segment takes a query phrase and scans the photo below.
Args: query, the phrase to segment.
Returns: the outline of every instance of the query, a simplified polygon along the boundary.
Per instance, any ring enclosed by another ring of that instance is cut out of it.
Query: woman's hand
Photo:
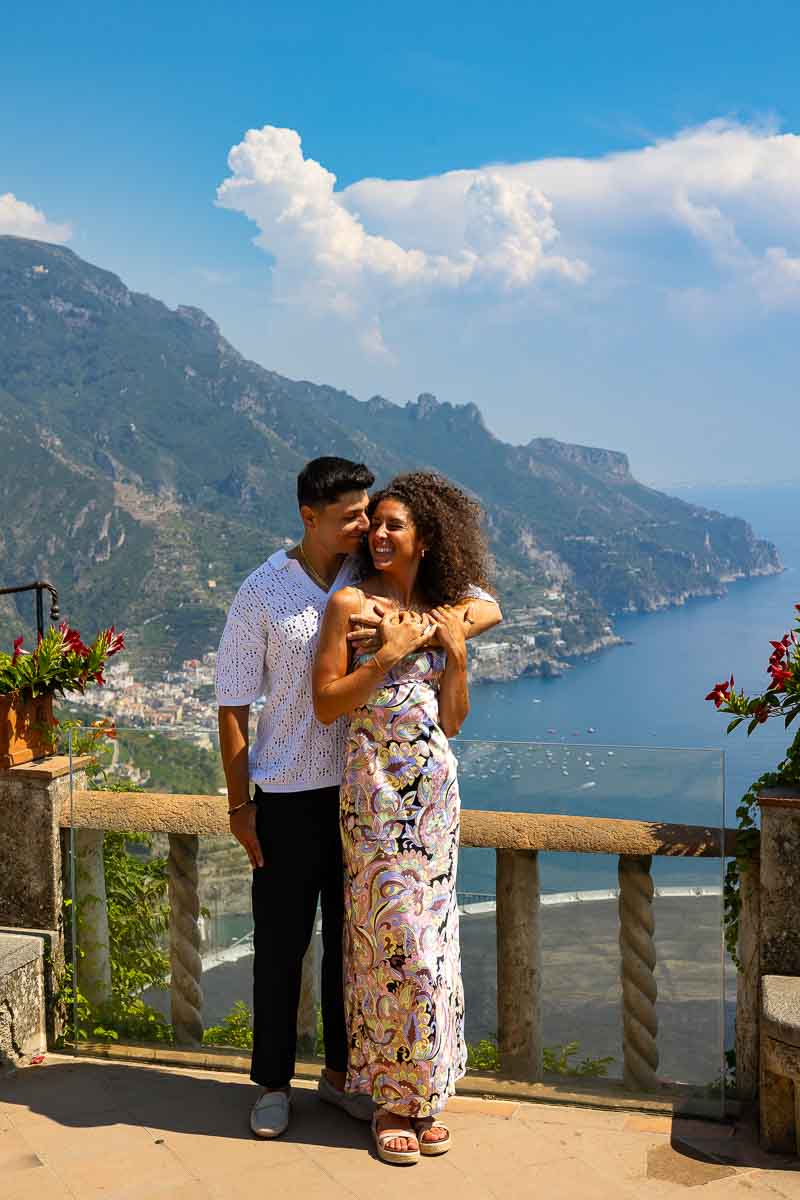
[[[430,615],[436,623],[438,641],[449,657],[457,663],[466,663],[466,639],[467,627],[465,623],[465,613],[461,610],[446,606],[433,608]]]
[[[379,631],[382,644],[375,657],[376,664],[387,671],[404,657],[429,643],[437,633],[438,625],[431,614],[404,610],[386,614],[380,622]]]

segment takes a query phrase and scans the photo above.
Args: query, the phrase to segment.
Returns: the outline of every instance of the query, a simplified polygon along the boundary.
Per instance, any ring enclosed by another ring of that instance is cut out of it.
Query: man
[[[254,1030],[251,1079],[262,1087],[249,1119],[255,1136],[277,1138],[288,1126],[303,957],[311,939],[318,901],[321,907],[323,948],[321,998],[326,1064],[319,1086],[320,1097],[358,1118],[370,1119],[372,1107],[368,1098],[344,1093],[347,1052],[342,976],[343,876],[339,823],[339,793],[347,722],[323,726],[313,714],[311,675],[322,617],[330,595],[356,578],[352,558],[369,526],[366,512],[374,476],[365,466],[332,456],[310,461],[298,476],[298,502],[304,529],[302,540],[288,552],[278,551],[244,581],[232,604],[218,651],[216,689],[219,708],[220,745],[227,784],[231,831],[247,852],[253,870],[254,966]],[[471,637],[499,622],[501,612],[487,596],[462,607]],[[265,700],[252,750],[248,738],[249,706],[262,695]]]

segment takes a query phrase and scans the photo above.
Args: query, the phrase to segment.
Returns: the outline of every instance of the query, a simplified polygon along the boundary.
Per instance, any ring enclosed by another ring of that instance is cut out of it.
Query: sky
[[[624,450],[638,478],[653,484],[800,480],[791,432],[796,425],[800,299],[800,94],[796,66],[800,11],[794,3],[634,2],[373,4],[167,3],[44,3],[4,13],[0,37],[0,232],[58,242],[172,306],[185,302],[205,309],[242,353],[283,374],[405,403],[425,391],[453,403],[476,402],[492,432],[515,444],[545,436]]]

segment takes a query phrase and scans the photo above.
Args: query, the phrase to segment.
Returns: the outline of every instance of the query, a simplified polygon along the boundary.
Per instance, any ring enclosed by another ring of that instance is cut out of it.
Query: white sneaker
[[[318,1093],[321,1100],[339,1107],[353,1118],[370,1122],[376,1107],[372,1098],[364,1094],[349,1093],[336,1089],[323,1073],[320,1078],[318,1086]]]
[[[263,1092],[253,1106],[250,1117],[250,1126],[253,1133],[258,1137],[267,1139],[279,1137],[288,1128],[290,1112],[290,1097],[283,1091]]]

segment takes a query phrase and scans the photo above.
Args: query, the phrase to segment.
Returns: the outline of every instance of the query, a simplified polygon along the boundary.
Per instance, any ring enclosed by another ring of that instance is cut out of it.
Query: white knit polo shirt
[[[275,553],[243,582],[231,606],[218,650],[216,666],[216,695],[218,704],[232,706],[250,704],[264,695],[265,703],[259,717],[255,740],[249,755],[250,779],[267,791],[296,792],[341,784],[347,723],[346,716],[327,726],[318,721],[313,711],[312,672],[322,618],[330,595],[356,579],[354,561],[346,559],[328,593],[321,590],[297,562],[281,550]]]

